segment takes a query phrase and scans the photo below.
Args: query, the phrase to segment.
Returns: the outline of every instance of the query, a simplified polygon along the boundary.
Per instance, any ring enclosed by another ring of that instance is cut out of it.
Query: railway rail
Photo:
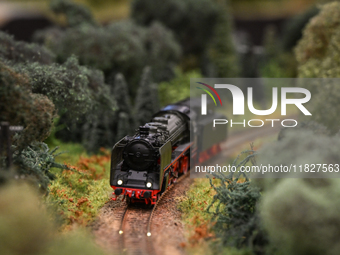
[[[121,218],[120,227],[118,233],[120,236],[120,254],[125,254],[142,255],[146,254],[151,255],[156,254],[156,253],[152,244],[152,220],[155,212],[159,204],[173,187],[189,176],[189,172],[176,179],[178,180],[165,191],[163,193],[151,210],[151,208],[145,205],[139,206],[134,204],[128,205],[125,208]]]
[[[171,218],[169,225],[163,225],[161,219],[165,220],[168,216],[161,211],[169,211],[164,205],[176,207],[174,200],[170,200],[164,203],[171,195],[173,192],[166,191],[156,205],[152,209],[133,206],[127,207],[126,203],[120,200],[114,201],[110,201],[103,209],[93,229],[98,244],[105,248],[108,252],[117,251],[115,254],[172,254],[180,255],[185,253],[178,246],[183,239],[180,237],[174,239],[174,235],[178,236],[182,236],[183,232],[178,232],[174,233],[174,231],[181,231],[179,226],[174,227],[174,223],[179,220]],[[278,133],[280,128],[272,128],[269,126],[258,129],[249,130],[246,132],[242,132],[231,135],[222,147],[222,152],[210,160],[216,163],[222,163],[236,152],[241,151],[241,147],[261,137],[267,137]],[[186,174],[179,178],[175,184],[168,188],[172,189],[177,186],[175,190],[188,180],[184,181],[190,174]],[[169,235],[173,237],[165,242],[164,241]],[[151,236],[146,235],[150,232]],[[120,230],[124,232],[119,234]]]

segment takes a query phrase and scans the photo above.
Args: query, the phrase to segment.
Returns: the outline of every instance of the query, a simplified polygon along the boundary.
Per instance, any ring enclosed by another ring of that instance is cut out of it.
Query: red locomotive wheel
[[[182,160],[181,161],[181,171],[184,175],[185,174],[188,172],[189,160],[188,156],[183,156]]]

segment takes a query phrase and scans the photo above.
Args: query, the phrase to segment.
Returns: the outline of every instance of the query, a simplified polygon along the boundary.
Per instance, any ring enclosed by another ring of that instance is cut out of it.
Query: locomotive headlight
[[[117,182],[118,185],[122,185],[123,184],[123,180],[119,179]]]
[[[152,183],[151,182],[147,182],[146,185],[147,188],[151,188],[152,187]]]

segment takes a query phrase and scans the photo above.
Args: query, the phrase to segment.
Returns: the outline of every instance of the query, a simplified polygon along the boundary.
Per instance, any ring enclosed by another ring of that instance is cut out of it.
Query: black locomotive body
[[[212,120],[215,118],[226,118],[215,113],[203,117],[197,115],[195,109],[190,109],[190,101],[189,99],[167,106],[153,116],[152,121],[140,127],[134,136],[127,136],[120,140],[112,149],[111,161],[110,184],[115,191],[115,196],[124,195],[129,203],[140,202],[147,204],[155,204],[158,198],[171,184],[175,182],[180,175],[187,173],[190,163],[190,158],[196,161],[203,161],[215,154],[219,151],[219,143],[211,144],[210,140],[195,134],[207,134],[212,127]],[[223,140],[227,136],[226,131],[221,130],[219,137]],[[191,137],[189,131],[192,130]]]

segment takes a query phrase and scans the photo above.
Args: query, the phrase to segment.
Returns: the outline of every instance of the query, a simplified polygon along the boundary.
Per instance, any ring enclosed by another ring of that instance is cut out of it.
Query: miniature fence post
[[[0,124],[0,160],[3,153],[3,139],[4,141],[3,137],[3,133],[2,122]],[[1,166],[0,164],[0,168],[1,170]]]
[[[23,130],[24,129],[23,126],[10,126],[8,122],[0,122],[0,157],[3,155],[5,150],[3,149],[6,147],[7,154],[6,161],[6,167],[8,170],[11,166],[13,161],[12,159],[11,142],[11,136],[10,132],[19,132]],[[1,165],[0,167],[1,169]]]
[[[6,168],[8,169],[11,167],[12,163],[11,143],[10,138],[10,130],[9,123],[7,122],[1,122],[1,141],[0,139],[1,144],[0,151],[2,155],[3,147],[4,147],[3,145],[5,144],[7,152],[6,163]]]

